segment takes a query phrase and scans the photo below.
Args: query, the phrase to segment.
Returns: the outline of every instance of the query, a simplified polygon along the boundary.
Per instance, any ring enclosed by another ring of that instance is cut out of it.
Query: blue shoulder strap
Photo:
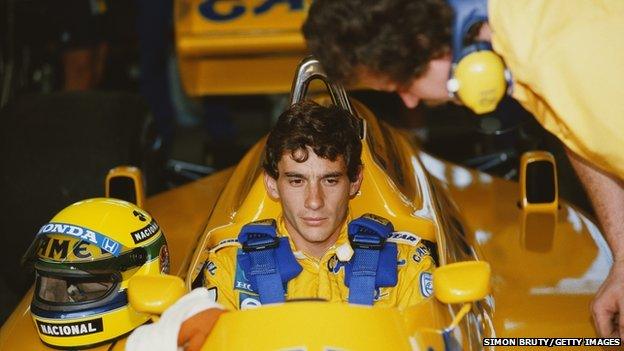
[[[447,0],[449,4],[454,10],[454,15],[452,31],[452,41],[453,63],[457,63],[461,57],[461,54],[463,50],[463,39],[471,27],[478,22],[487,21],[488,17],[487,6],[487,0]]]
[[[386,240],[393,231],[393,226],[389,221],[381,217],[370,214],[366,214],[348,224],[349,239],[354,252],[352,259],[345,267],[345,283],[349,288],[349,303],[364,305],[374,305],[375,289],[384,286],[395,286],[397,282],[397,247],[395,243],[386,242]]]
[[[277,237],[275,220],[271,219],[251,223],[243,226],[237,240],[243,245],[237,254],[237,261],[251,285],[251,289],[258,294],[262,304],[285,302],[285,287],[289,281],[298,275],[302,269],[293,254],[287,237]]]

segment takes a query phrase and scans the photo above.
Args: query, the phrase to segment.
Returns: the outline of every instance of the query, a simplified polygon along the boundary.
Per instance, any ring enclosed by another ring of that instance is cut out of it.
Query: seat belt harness
[[[287,237],[278,237],[275,220],[270,219],[248,223],[241,230],[238,240],[242,247],[237,254],[237,261],[251,285],[251,289],[258,294],[261,304],[279,303],[285,301],[285,287],[289,281],[298,275],[302,269],[293,254]]]
[[[349,303],[372,306],[374,302],[376,289],[380,287],[395,286],[398,280],[397,269],[397,247],[395,243],[385,242],[394,229],[391,222],[381,217],[371,214],[366,214],[348,223],[348,234],[351,246],[354,251],[353,257],[345,267],[345,283],[349,288]]]

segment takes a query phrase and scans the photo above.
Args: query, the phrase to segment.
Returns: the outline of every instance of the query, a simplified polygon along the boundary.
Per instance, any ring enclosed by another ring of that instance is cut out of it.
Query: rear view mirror
[[[553,155],[548,152],[542,151],[532,151],[523,153],[521,158],[520,171],[520,204],[523,209],[528,210],[546,211],[558,209],[558,187],[557,180],[556,163]]]
[[[110,170],[106,176],[105,185],[105,197],[110,197],[127,201],[136,204],[139,208],[144,208],[145,196],[142,173],[139,168],[130,166],[120,166]]]
[[[433,275],[433,281],[434,293],[437,299],[444,303],[467,303],[483,299],[489,293],[490,287],[490,267],[488,263],[483,261],[468,261],[450,264],[437,268]]]
[[[183,280],[177,276],[169,275],[139,275],[131,278],[128,283],[128,296],[131,306],[137,311],[154,315],[160,315],[170,306],[186,293],[186,288]]]
[[[444,303],[463,303],[463,305],[454,318],[447,330],[451,330],[455,328],[463,318],[471,309],[471,302],[477,301],[483,299],[490,292],[490,278],[491,272],[489,264],[483,261],[467,261],[450,264],[437,268],[433,275],[433,285],[435,297],[440,301]]]

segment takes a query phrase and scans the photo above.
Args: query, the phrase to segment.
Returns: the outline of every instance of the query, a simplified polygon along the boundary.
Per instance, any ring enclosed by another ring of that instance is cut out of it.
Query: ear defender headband
[[[480,22],[487,21],[487,0],[448,0],[449,5],[453,8],[454,12],[452,39],[452,49],[453,57],[450,78],[447,82],[447,89],[450,95],[459,98],[463,104],[478,114],[492,112],[511,86],[511,75],[500,56],[493,51],[490,42],[477,42],[464,47],[463,41],[470,28]]]

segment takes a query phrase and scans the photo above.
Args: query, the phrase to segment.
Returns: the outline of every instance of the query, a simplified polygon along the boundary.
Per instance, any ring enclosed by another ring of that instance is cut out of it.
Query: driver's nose
[[[407,108],[414,108],[419,104],[420,98],[408,92],[397,92],[399,96],[400,96],[404,103]]]
[[[305,202],[305,207],[312,210],[317,210],[323,207],[324,205],[323,192],[320,186],[316,184],[312,184],[308,186],[307,191]]]

